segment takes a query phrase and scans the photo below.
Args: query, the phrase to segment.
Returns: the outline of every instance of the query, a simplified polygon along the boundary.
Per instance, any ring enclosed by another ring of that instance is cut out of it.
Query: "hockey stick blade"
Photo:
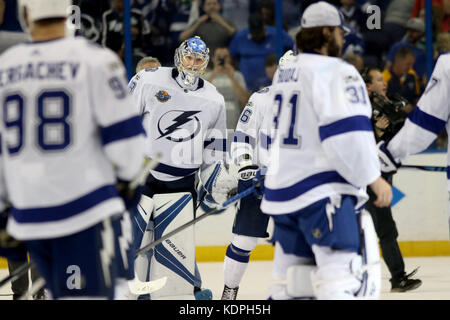
[[[405,169],[415,169],[427,171],[438,172],[447,172],[447,167],[443,166],[433,166],[415,165],[402,165],[401,164],[400,169],[404,168]]]
[[[256,187],[253,186],[232,197],[227,200],[221,205],[216,208],[210,210],[198,217],[186,223],[166,234],[160,238],[145,246],[136,251],[136,256],[144,253],[148,251],[162,242],[183,230],[192,225],[204,219],[209,216],[218,212],[227,207],[231,204],[249,195],[255,191]]]
[[[159,279],[151,281],[145,282],[140,281],[136,276],[133,280],[128,281],[128,285],[131,293],[138,295],[150,294],[163,288],[165,285],[167,281],[167,277],[163,277]]]

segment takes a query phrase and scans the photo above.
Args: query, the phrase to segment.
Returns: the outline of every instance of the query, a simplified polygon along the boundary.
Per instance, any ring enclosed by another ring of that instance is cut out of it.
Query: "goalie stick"
[[[144,167],[140,171],[137,177],[131,182],[129,186],[130,190],[134,190],[140,185],[144,183],[151,170],[155,168],[159,164],[159,160],[161,157],[161,155],[157,155],[156,157],[152,158],[147,158]],[[34,266],[34,263],[30,261],[22,265],[18,268],[12,273],[0,281],[0,288],[7,284],[16,280],[24,274],[31,268]]]
[[[255,191],[258,186],[253,186],[230,198],[217,207],[208,211],[200,216],[186,223],[166,234],[160,238],[143,247],[136,251],[136,256],[144,253],[148,251],[162,242],[183,230],[192,225],[202,220],[211,215],[215,214],[229,206],[231,204],[249,195]]]

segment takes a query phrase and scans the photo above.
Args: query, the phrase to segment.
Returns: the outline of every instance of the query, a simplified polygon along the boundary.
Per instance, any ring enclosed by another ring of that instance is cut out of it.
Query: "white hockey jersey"
[[[129,89],[132,94],[135,104],[139,109],[143,118],[144,127],[147,133],[147,139],[146,154],[151,157],[161,154],[160,163],[151,173],[156,179],[164,181],[173,181],[195,173],[200,167],[203,169],[219,160],[224,160],[226,148],[226,112],[224,98],[211,83],[199,78],[195,89],[191,90],[183,87],[176,68],[160,67],[141,71],[129,82]]]
[[[388,149],[397,161],[402,161],[409,155],[418,153],[428,148],[445,127],[448,133],[450,130],[450,54],[447,53],[439,57],[431,77],[424,92],[418,101],[417,105],[409,115],[403,127],[388,144]],[[447,169],[447,187],[450,192],[450,173]],[[450,167],[450,152],[447,155],[447,163]],[[450,150],[450,139],[449,141],[448,150]]]
[[[273,133],[273,121],[274,117],[273,110],[273,104],[271,100],[271,86],[262,89],[252,94],[241,115],[237,124],[230,150],[230,155],[236,165],[245,153],[250,156],[252,162],[262,168],[268,165],[268,150],[270,146]]]
[[[18,45],[6,51],[0,58],[0,88],[1,116],[0,127],[2,139],[1,153],[4,188],[1,196],[3,200],[8,199],[12,205],[8,228],[10,234],[20,240],[52,238],[73,234],[99,223],[107,217],[125,211],[124,204],[115,187],[118,178],[131,181],[138,175],[143,163],[144,132],[138,110],[133,105],[127,90],[127,83],[122,63],[112,51],[90,43],[86,39],[73,37]]]
[[[370,120],[371,107],[365,85],[360,75],[354,67],[340,59],[316,54],[301,54],[277,69],[272,85],[272,99],[278,111],[274,121],[276,132],[270,150],[270,162],[265,181],[265,192],[261,207],[264,212],[270,214],[285,214],[295,212],[321,199],[338,194],[347,194],[356,196],[360,203],[367,200],[366,187],[380,176],[380,169],[375,140]]]

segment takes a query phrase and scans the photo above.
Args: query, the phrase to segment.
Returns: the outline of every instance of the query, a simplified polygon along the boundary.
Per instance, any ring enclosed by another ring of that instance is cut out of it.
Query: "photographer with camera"
[[[246,88],[246,83],[242,73],[233,67],[229,51],[226,47],[221,48],[217,48],[212,59],[213,63],[213,69],[205,74],[204,78],[213,84],[222,95],[224,96],[227,114],[227,129],[234,129],[242,111],[250,96],[250,92]]]
[[[377,142],[381,140],[388,142],[402,127],[411,108],[407,100],[398,95],[387,96],[387,84],[384,80],[380,69],[373,67],[363,69],[362,76],[366,84],[372,106],[372,123],[374,127],[375,138]],[[376,197],[374,193],[368,188],[369,199],[365,207],[371,214],[379,241],[383,257],[386,264],[391,275],[391,292],[404,292],[418,288],[423,282],[418,279],[410,278],[416,273],[417,269],[406,275],[404,261],[397,241],[398,233],[394,219],[393,219],[391,207],[385,207],[381,208],[374,205]],[[388,174],[382,173],[382,177],[392,185],[393,174]]]

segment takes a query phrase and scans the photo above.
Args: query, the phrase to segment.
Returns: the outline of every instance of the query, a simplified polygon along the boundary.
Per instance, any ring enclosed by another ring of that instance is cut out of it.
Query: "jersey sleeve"
[[[357,71],[353,66],[345,64],[335,68],[333,73],[327,67],[320,72],[327,73],[314,82],[314,105],[319,121],[319,134],[323,149],[329,161],[343,178],[356,187],[365,187],[375,181],[380,175],[380,168],[375,139],[371,122],[371,107],[365,84]]]
[[[218,161],[222,161],[227,162],[226,154],[227,144],[226,112],[225,103],[223,96],[219,94],[220,98],[218,102],[218,108],[215,119],[212,119],[210,127],[206,130],[204,142],[203,158],[203,162],[201,168],[203,170],[209,166],[214,164]]]
[[[94,116],[99,127],[104,150],[108,158],[114,165],[118,178],[129,181],[134,179],[138,174],[143,164],[145,135],[138,109],[133,103],[128,91],[125,75],[125,70],[121,61],[112,53],[109,50],[93,68],[93,96],[92,96]]]
[[[230,150],[230,154],[233,161],[237,164],[245,155],[245,158],[253,161],[257,158],[255,154],[257,145],[259,128],[260,126],[260,118],[259,116],[256,95],[259,93],[253,93],[241,114],[235,130]]]
[[[388,144],[388,149],[396,160],[402,160],[409,155],[418,153],[429,147],[445,127],[450,115],[450,102],[449,85],[450,81],[448,71],[444,68],[450,62],[450,55],[446,54],[439,58],[429,82],[417,105],[409,115],[402,128]]]

